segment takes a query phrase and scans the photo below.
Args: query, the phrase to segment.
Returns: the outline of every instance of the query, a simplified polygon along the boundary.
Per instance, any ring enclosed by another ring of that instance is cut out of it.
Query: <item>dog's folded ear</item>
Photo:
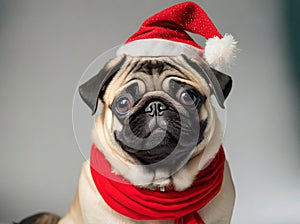
[[[223,73],[219,71],[214,69],[215,68],[211,68],[211,69],[215,75],[219,83],[223,93],[224,98],[226,99],[228,96],[232,88],[232,78],[230,76]]]
[[[98,74],[94,76],[90,79],[81,85],[79,87],[79,93],[84,102],[85,102],[92,111],[92,116],[96,112],[98,104],[98,101],[99,97],[102,101],[103,100],[103,96],[105,92],[106,88],[115,75],[120,69],[124,63],[127,57],[123,56],[115,60],[114,58],[115,61],[112,66],[111,61],[106,64],[98,73]]]

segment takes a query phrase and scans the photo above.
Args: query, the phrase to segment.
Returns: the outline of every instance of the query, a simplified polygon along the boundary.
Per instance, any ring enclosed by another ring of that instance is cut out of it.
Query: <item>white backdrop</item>
[[[48,211],[63,215],[68,209],[73,199],[82,163],[84,159],[79,151],[73,134],[71,114],[73,97],[78,82],[87,65],[102,52],[123,42],[136,31],[143,20],[158,11],[180,1],[141,0],[87,1],[72,0],[52,1],[41,0],[7,1],[1,0],[0,5],[0,134],[0,222],[17,221],[27,216],[40,211]],[[297,100],[291,85],[292,80],[289,74],[289,64],[286,60],[285,37],[282,6],[275,0],[199,0],[197,2],[205,9],[222,33],[232,33],[239,42],[240,52],[236,64],[229,71],[234,81],[234,87],[227,103],[228,113],[224,144],[231,166],[237,191],[237,200],[232,223],[239,224],[260,224],[273,223],[284,224],[300,223],[300,153],[295,124],[297,114],[292,102]],[[89,141],[90,133],[86,133],[85,138]]]

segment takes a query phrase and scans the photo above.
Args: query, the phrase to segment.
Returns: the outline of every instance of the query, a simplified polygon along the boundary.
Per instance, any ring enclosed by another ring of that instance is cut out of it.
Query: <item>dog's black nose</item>
[[[154,101],[150,103],[149,104],[145,109],[145,112],[150,116],[162,116],[164,112],[167,108],[162,102],[158,101]]]

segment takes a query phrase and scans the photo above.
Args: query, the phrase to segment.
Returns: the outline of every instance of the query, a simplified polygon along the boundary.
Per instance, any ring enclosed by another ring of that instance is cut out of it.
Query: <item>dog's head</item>
[[[103,103],[102,111],[95,125],[96,132],[94,141],[100,140],[105,155],[109,157],[113,154],[114,159],[123,163],[127,163],[144,165],[144,169],[150,172],[157,170],[162,170],[170,175],[178,170],[207,145],[214,131],[215,114],[211,102],[211,94],[217,84],[223,97],[226,98],[231,90],[232,82],[230,77],[211,68],[206,64],[183,56],[163,57],[142,57],[120,56],[109,61],[98,74],[82,85],[79,89],[82,98],[95,114],[99,100]],[[211,79],[218,82],[212,84]],[[209,69],[210,75],[206,74]]]

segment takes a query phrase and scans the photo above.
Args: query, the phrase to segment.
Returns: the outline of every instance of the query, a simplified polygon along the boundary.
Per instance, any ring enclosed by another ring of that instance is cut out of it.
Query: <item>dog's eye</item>
[[[132,105],[130,101],[127,97],[123,97],[119,99],[116,104],[116,110],[119,114],[123,115],[125,114],[131,109]]]
[[[195,94],[191,91],[187,90],[185,90],[181,92],[179,98],[179,102],[184,105],[189,106],[191,106],[195,104],[197,100],[197,98]]]

